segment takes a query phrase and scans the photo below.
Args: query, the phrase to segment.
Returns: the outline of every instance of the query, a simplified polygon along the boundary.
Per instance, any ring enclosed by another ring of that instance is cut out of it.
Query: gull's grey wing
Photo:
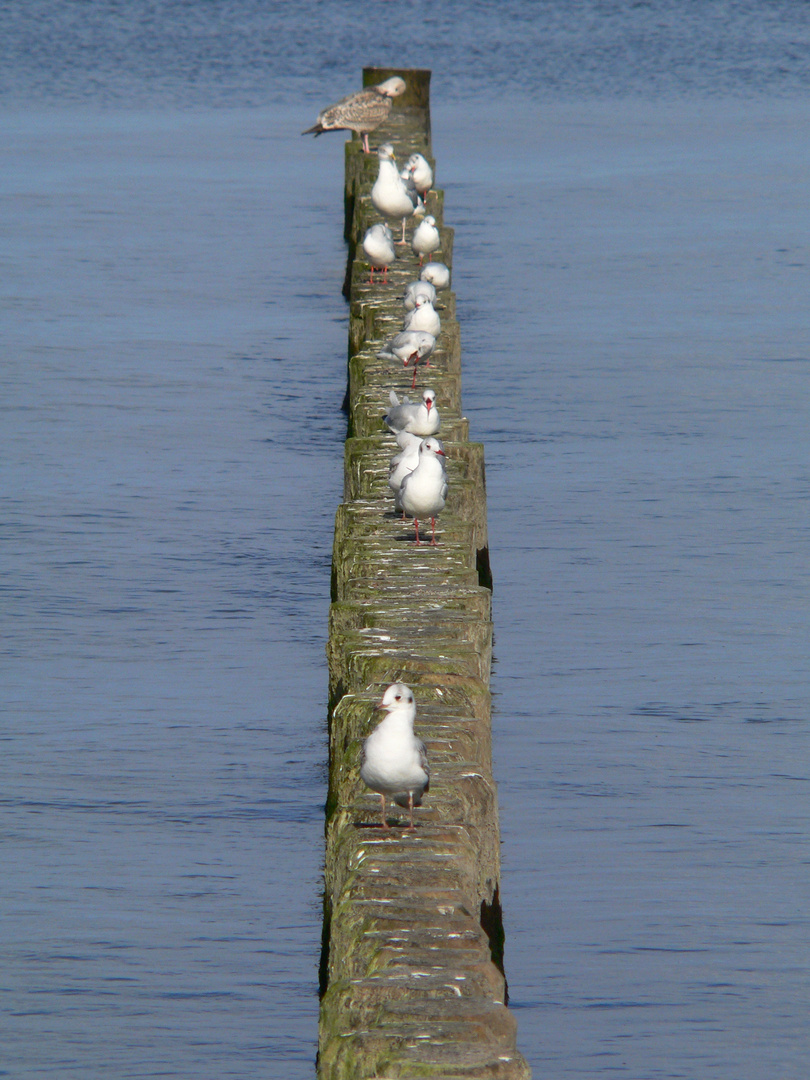
[[[417,740],[417,746],[420,757],[420,764],[427,775],[428,779],[424,790],[429,791],[430,768],[427,756],[426,746],[422,740]]]

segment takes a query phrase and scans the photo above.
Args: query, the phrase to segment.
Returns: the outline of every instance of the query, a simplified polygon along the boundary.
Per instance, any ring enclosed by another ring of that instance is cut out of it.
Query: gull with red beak
[[[429,333],[437,337],[441,330],[441,320],[432,303],[426,295],[418,295],[415,299],[415,305],[413,309],[405,314],[403,325],[403,330],[422,331]]]
[[[431,303],[435,305],[436,297],[436,290],[432,283],[422,280],[418,280],[408,284],[403,295],[403,305],[406,311],[412,311],[416,306],[416,300],[420,295],[426,297]]]
[[[418,528],[418,518],[430,518],[432,530],[431,545],[436,546],[435,529],[435,518],[445,506],[448,490],[444,450],[440,440],[431,437],[424,439],[419,448],[419,461],[415,469],[403,477],[400,485],[398,499],[403,512],[414,519],[416,539],[416,544],[421,545]]]
[[[389,360],[400,360],[406,368],[411,363],[414,370],[413,374],[412,389],[416,383],[417,366],[420,360],[424,359],[426,366],[430,366],[428,359],[435,347],[436,338],[431,334],[424,331],[409,331],[401,332],[388,340],[378,354],[378,358]]]
[[[400,504],[399,495],[401,484],[404,477],[413,471],[419,463],[419,452],[422,440],[417,436],[409,436],[414,440],[390,460],[388,485],[395,497],[395,508],[402,513],[403,519],[405,519],[405,515]]]
[[[421,153],[415,153],[410,156],[401,174],[403,178],[409,176],[420,196],[426,200],[428,193],[432,187],[434,178],[432,169],[426,158]]]
[[[421,403],[414,403],[405,395],[401,402],[395,391],[391,390],[389,396],[391,407],[383,420],[387,427],[395,434],[406,431],[424,438],[436,433],[440,426],[440,417],[435,404],[436,393],[433,389],[424,389]]]

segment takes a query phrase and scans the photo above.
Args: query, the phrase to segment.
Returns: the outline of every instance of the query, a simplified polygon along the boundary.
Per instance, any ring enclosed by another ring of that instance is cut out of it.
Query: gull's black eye
[[[399,701],[400,699],[401,701],[401,695],[395,695],[395,700]]]

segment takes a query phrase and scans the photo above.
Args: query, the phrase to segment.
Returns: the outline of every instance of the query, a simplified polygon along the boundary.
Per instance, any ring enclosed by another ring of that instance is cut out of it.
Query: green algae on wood
[[[469,441],[469,422],[461,413],[461,339],[452,290],[439,293],[442,328],[430,367],[419,366],[417,394],[429,379],[439,395],[451,493],[437,525],[438,547],[413,544],[413,525],[396,515],[387,481],[389,460],[398,447],[382,423],[390,389],[409,394],[413,372],[377,358],[382,341],[401,327],[403,286],[418,276],[420,263],[408,246],[401,249],[385,283],[371,283],[358,239],[376,216],[368,196],[377,171],[377,156],[362,154],[358,139],[346,143],[345,231],[350,249],[344,288],[350,305],[347,408],[349,436],[344,449],[344,502],[336,512],[329,636],[329,788],[327,798],[322,992],[318,1068],[320,1080],[373,1077],[526,1080],[530,1070],[515,1048],[515,1021],[505,1006],[497,795],[492,775],[489,675],[493,648],[483,446]],[[402,677],[412,686],[418,703],[417,732],[427,743],[432,770],[430,791],[416,814],[416,830],[378,828],[378,799],[359,781],[359,748],[377,721],[374,706],[386,684]],[[365,69],[366,86],[400,74],[409,87],[374,136],[378,144],[389,139],[402,155],[417,151],[430,158],[429,72]],[[454,231],[443,224],[444,192],[431,191],[428,206],[440,224],[444,261],[452,265]]]

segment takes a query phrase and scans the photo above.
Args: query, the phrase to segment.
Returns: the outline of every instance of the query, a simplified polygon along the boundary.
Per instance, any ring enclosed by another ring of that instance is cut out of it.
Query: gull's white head
[[[384,143],[378,149],[378,155],[381,160],[395,160],[394,148],[391,143]]]
[[[408,686],[403,683],[398,682],[391,685],[387,688],[377,708],[389,712],[402,707],[414,706],[414,697],[412,692]]]
[[[394,76],[375,86],[374,89],[381,94],[392,99],[401,95],[406,90],[406,82],[400,77]]]
[[[440,456],[444,458],[445,454],[441,440],[434,437],[428,437],[422,441],[419,450],[420,455],[426,453]]]
[[[422,395],[424,403],[428,412],[434,404],[436,395],[434,390],[430,389],[425,389]]]

